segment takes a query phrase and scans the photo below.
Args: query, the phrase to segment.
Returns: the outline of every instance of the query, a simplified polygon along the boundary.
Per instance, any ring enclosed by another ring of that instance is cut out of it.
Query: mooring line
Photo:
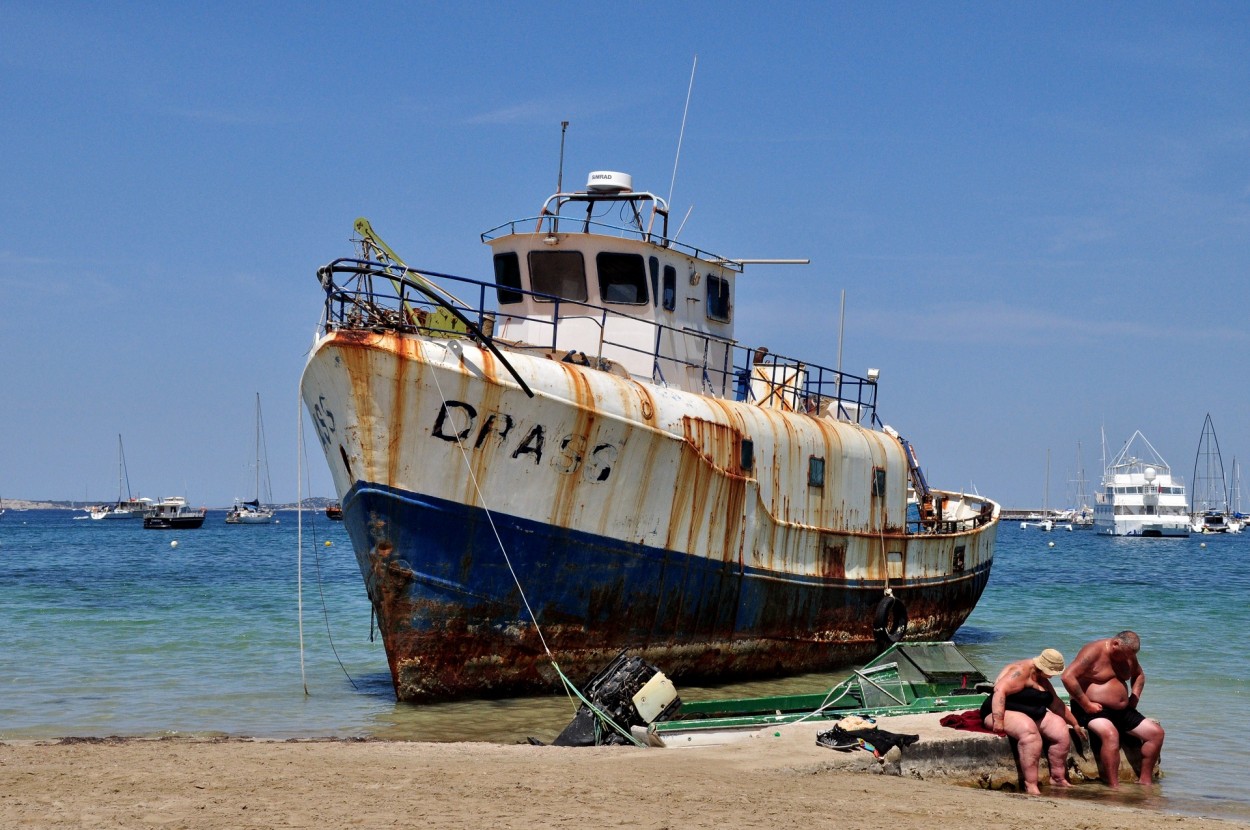
[[[554,659],[543,635],[542,631],[511,561],[493,518],[493,512],[488,505],[472,467],[468,454],[459,432],[456,432],[456,442],[462,454],[462,458],[478,499],[482,506],[500,551],[520,594],[523,603],[532,621],[545,653],[554,663]],[[438,378],[438,367],[432,367],[431,373],[445,410],[447,401]],[[450,348],[443,346],[447,354],[451,354]]]
[[[297,388],[297,509],[297,612],[299,639],[299,648],[301,679],[305,696],[309,696],[305,667],[305,655],[303,626],[302,573],[303,529],[303,498],[302,493],[303,477],[302,456],[301,449],[303,445],[303,405]]]
[[[309,468],[303,429],[303,404],[297,390],[297,596],[299,641],[301,678],[305,696],[310,696],[306,679],[303,617],[302,574],[302,557],[304,546],[304,510],[303,487],[306,481],[311,494],[311,480],[308,476]],[[318,588],[328,640],[336,661],[354,689],[359,689],[339,656],[333,639],[324,590],[321,565],[321,552],[316,549],[316,536],[312,533]]]
[[[563,672],[554,658],[542,632],[541,627],[530,605],[524,589],[514,568],[493,518],[493,511],[489,508],[474,471],[459,431],[456,431],[456,442],[478,499],[486,515],[500,551],[505,561],[545,652],[557,674],[561,679],[570,698],[574,695],[599,718],[608,724],[617,732],[637,746],[645,746],[645,744],[619,725],[605,712],[589,700]],[[439,367],[431,367],[431,373],[442,402],[445,409],[447,400],[438,377]],[[445,353],[451,355],[451,349],[444,345]]]

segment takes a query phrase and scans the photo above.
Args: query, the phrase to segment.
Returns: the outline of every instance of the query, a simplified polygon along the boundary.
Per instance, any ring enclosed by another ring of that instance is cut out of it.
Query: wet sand
[[[1108,830],[1195,830],[1250,826],[1074,798],[1032,797],[848,769],[845,754],[813,746],[808,740],[745,743],[697,749],[567,748],[477,743],[436,744],[381,741],[310,741],[71,739],[63,741],[0,744],[0,828],[88,827],[283,828],[403,827],[444,828],[729,828],[833,827],[902,830],[1033,828],[1041,825]]]

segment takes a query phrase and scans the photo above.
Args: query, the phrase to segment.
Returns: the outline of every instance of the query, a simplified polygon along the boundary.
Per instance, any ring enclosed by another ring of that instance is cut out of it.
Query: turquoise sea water
[[[225,735],[267,737],[365,736],[414,740],[485,740],[510,743],[532,736],[550,740],[568,722],[574,707],[566,697],[413,706],[395,703],[381,643],[370,639],[370,611],[343,526],[306,513],[301,557],[296,513],[279,513],[280,523],[266,526],[225,525],[223,512],[211,512],[202,530],[147,531],[137,522],[79,521],[66,511],[9,511],[0,523],[0,740],[87,736]],[[1245,783],[1250,753],[1241,730],[1250,724],[1250,662],[1243,642],[1250,627],[1250,533],[1174,540],[1114,540],[1085,531],[1045,533],[1006,522],[1001,528],[994,569],[985,595],[956,640],[991,679],[1004,663],[1054,646],[1070,659],[1085,641],[1131,627],[1143,637],[1141,658],[1148,680],[1141,709],[1167,727],[1162,794],[1142,795],[1134,787],[1116,798],[1142,806],[1250,821],[1250,790]],[[839,677],[811,676],[709,689],[679,688],[685,698],[823,689]],[[1082,785],[1076,797],[1112,797],[1098,785]],[[299,642],[302,592],[303,648]]]

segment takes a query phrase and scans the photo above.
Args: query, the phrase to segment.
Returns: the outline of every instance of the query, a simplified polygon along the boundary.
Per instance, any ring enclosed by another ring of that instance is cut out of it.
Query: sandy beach
[[[341,740],[307,741],[81,739],[0,744],[0,825],[6,828],[113,827],[242,828],[331,828],[350,827],[501,828],[598,827],[677,828],[825,827],[930,830],[940,826],[969,830],[1049,826],[1111,830],[1226,828],[1246,825],[1134,808],[1082,798],[1029,797],[942,782],[857,771],[874,767],[867,753],[858,759],[813,745],[806,734],[789,740],[761,741],[698,749],[568,748],[477,743],[448,744]]]

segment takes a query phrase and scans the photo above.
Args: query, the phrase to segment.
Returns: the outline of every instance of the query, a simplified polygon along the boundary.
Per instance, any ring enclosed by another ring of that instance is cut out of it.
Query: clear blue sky
[[[678,4],[122,3],[0,2],[0,497],[107,500],[116,494],[116,434],[123,433],[132,490],[218,506],[250,493],[254,393],[262,394],[275,498],[296,496],[298,380],[321,308],[316,267],[348,252],[353,219],[362,214],[413,265],[486,278],[492,271],[477,234],[508,219],[533,215],[556,184],[560,120],[569,120],[564,182],[580,186],[592,168],[629,171],[638,187],[668,193],[692,59],[698,67],[672,203],[678,217],[694,206],[681,239],[731,257],[811,257],[810,267],[749,267],[736,299],[739,339],[830,366],[836,362],[839,292],[847,292],[844,367],[881,369],[881,416],[914,442],[934,485],[976,489],[1010,506],[1040,506],[1049,448],[1052,507],[1063,502],[1080,441],[1088,477],[1098,477],[1101,425],[1114,449],[1138,427],[1188,480],[1204,416],[1211,412],[1227,465],[1237,453],[1250,465],[1250,384],[1246,289],[1250,268],[1250,3],[708,3]],[[330,495],[325,463],[308,432],[311,491]]]

